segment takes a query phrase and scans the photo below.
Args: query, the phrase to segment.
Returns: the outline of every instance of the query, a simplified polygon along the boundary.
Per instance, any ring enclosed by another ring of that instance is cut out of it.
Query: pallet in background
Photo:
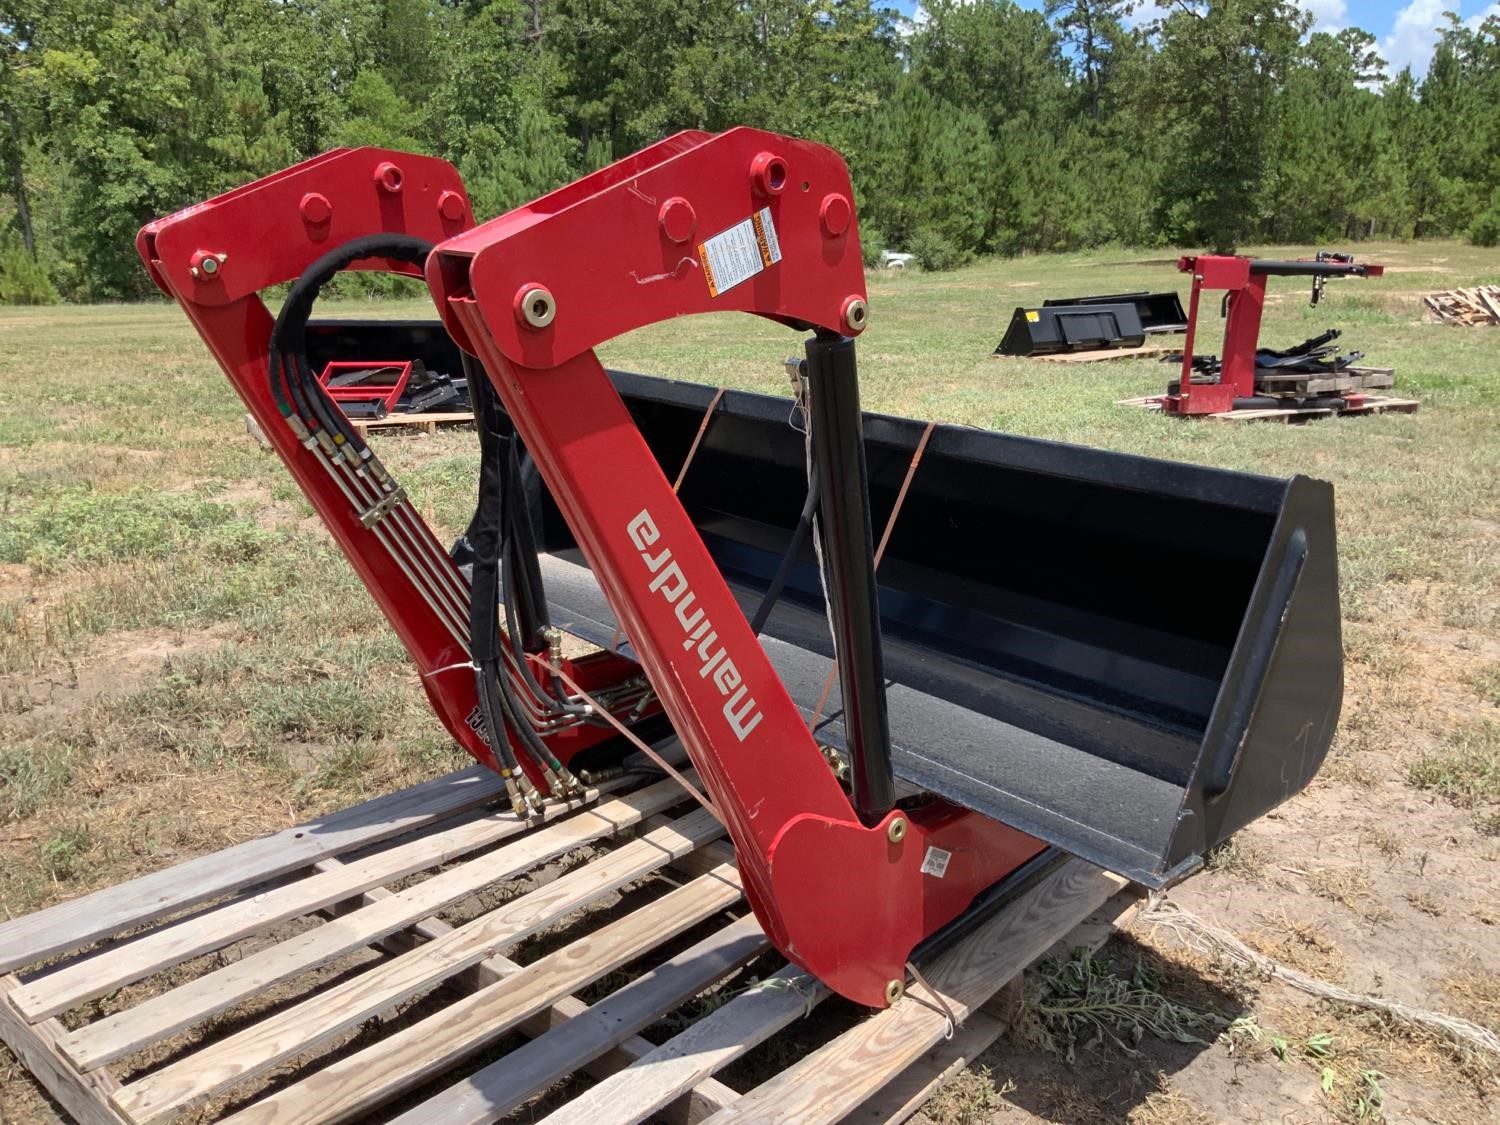
[[[1169,351],[1168,347],[1161,345],[1145,345],[1137,348],[1106,349],[1028,356],[1006,356],[992,353],[992,358],[1013,359],[1023,359],[1040,362],[1071,364],[1087,363],[1123,359],[1159,356]]]
[[[1338,410],[1327,408],[1238,410],[1203,416],[1213,421],[1236,423],[1258,421],[1293,423],[1324,417],[1378,414],[1390,412],[1399,413],[1412,413],[1418,410],[1420,403],[1414,400],[1372,395],[1367,397],[1363,403],[1357,406],[1347,406]]]
[[[1414,413],[1419,409],[1420,401],[1371,395],[1361,405],[1345,407],[1336,411],[1331,408],[1314,408],[1306,409],[1274,408],[1239,410],[1208,414],[1188,415],[1183,417],[1234,423],[1261,421],[1296,423],[1320,418],[1387,413]],[[1160,412],[1162,395],[1152,395],[1117,401],[1117,405],[1129,406]]]
[[[1446,323],[1469,326],[1476,325],[1500,325],[1500,286],[1491,285],[1469,288],[1463,288],[1424,297],[1424,303],[1437,319]]]
[[[505,809],[499,779],[476,767],[0,925],[0,1037],[68,1113],[85,1125],[160,1122],[191,1115],[254,1122],[390,1119],[411,1123],[494,1121],[574,1075],[597,1080],[566,1101],[547,1095],[555,1122],[748,1120],[899,1121],[1006,1028],[1009,1016],[992,998],[1050,946],[1100,945],[1136,900],[1123,881],[1076,859],[1065,863],[923,969],[926,982],[895,1007],[860,1018],[841,1035],[815,1022],[796,1027],[802,1059],[741,1094],[714,1075],[798,1021],[828,997],[821,985],[777,959],[746,906],[722,827],[670,781],[616,784],[525,823]],[[767,979],[749,986],[741,969],[753,960]],[[945,1007],[962,1025],[950,1041]]]
[[[392,414],[380,419],[350,419],[351,424],[362,437],[366,437],[372,429],[407,429],[428,434],[435,433],[438,426],[473,424],[474,416],[472,412],[435,412],[422,414]]]
[[[1273,375],[1257,375],[1255,380],[1256,392],[1262,394],[1303,397],[1320,394],[1334,394],[1391,388],[1395,382],[1395,368],[1350,367],[1340,372],[1326,375],[1293,374]]]

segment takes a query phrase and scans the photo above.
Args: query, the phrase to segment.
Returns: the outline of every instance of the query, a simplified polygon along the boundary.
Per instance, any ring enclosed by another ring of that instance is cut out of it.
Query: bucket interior
[[[1310,689],[1311,665],[1331,685],[1340,680],[1331,503],[1325,486],[1167,462],[954,426],[937,426],[922,454],[878,571],[893,766],[900,780],[980,811],[1140,881],[1158,885],[1195,862],[1211,843],[1300,788],[1320,761],[1332,729],[1326,690]],[[732,391],[720,399],[678,495],[748,616],[755,613],[791,539],[806,493],[805,447],[786,399]],[[832,645],[811,538],[762,633],[763,646],[821,742],[843,749],[838,689],[817,714],[832,665]],[[667,478],[675,479],[716,392],[705,386],[612,371],[615,384]],[[615,619],[556,506],[545,497],[538,524],[553,622],[601,645],[616,639]],[[884,530],[926,424],[867,413],[865,435],[875,536]],[[1292,774],[1256,730],[1278,731],[1296,716],[1271,718],[1286,696],[1319,723]],[[1267,586],[1290,542],[1317,564],[1299,565],[1289,598],[1267,630]],[[1234,767],[1229,792],[1205,793],[1205,746],[1228,741]],[[1298,535],[1289,539],[1287,500],[1298,489]],[[1281,772],[1281,790],[1256,783],[1268,770]]]

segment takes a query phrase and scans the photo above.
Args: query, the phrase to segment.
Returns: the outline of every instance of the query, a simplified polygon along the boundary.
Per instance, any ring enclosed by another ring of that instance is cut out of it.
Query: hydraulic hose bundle
[[[481,366],[466,355],[463,362],[477,406],[482,461],[478,504],[466,538],[475,556],[469,583],[416,514],[403,490],[321,386],[307,357],[306,328],[317,295],[338,272],[365,258],[423,264],[433,245],[423,239],[388,233],[353,239],[318,259],[291,287],[270,336],[270,388],[277,407],[303,447],[315,455],[368,529],[374,533],[455,640],[470,652],[484,737],[495,754],[514,811],[522,817],[539,813],[543,799],[516,758],[517,750],[526,755],[555,798],[568,799],[582,792],[582,785],[549,748],[543,736],[581,723],[603,721],[589,704],[568,696],[554,673],[543,686],[531,668],[532,660],[546,650],[554,664],[560,656],[560,634],[549,626],[526,490],[536,472],[511,433],[497,398]],[[608,708],[639,706],[648,688],[633,680],[595,695]],[[499,606],[502,592],[507,610],[502,628]]]

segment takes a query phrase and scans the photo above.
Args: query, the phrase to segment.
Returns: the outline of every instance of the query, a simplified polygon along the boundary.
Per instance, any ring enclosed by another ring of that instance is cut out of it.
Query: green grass
[[[1500,803],[1500,724],[1487,721],[1477,726],[1464,728],[1454,732],[1450,747],[1439,753],[1423,755],[1411,765],[1408,776],[1413,786],[1434,791],[1464,808]]]

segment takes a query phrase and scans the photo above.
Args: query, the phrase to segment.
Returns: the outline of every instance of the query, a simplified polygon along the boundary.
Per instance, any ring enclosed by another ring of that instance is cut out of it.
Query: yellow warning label
[[[1038,322],[1040,318],[1038,311],[1032,310],[1028,310],[1026,313],[1026,318],[1028,322]]]
[[[742,222],[699,244],[698,251],[711,297],[717,297],[780,261],[782,255],[770,208],[763,208]]]

